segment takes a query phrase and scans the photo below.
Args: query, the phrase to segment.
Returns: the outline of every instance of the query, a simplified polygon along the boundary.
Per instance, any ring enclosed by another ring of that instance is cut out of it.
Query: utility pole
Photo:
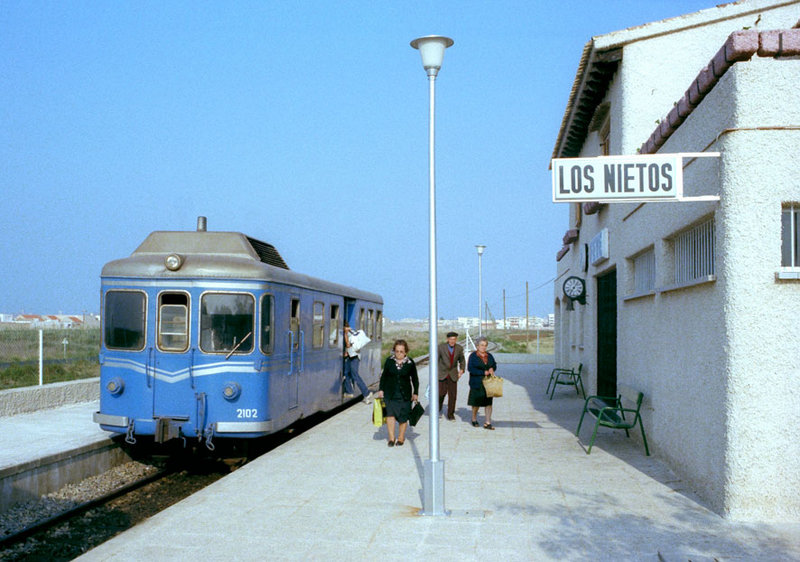
[[[529,341],[529,290],[528,283],[527,280],[525,284],[526,286],[526,346]]]
[[[504,331],[508,330],[507,329],[507,325],[506,304],[506,300],[505,289],[503,289],[503,320],[504,318],[503,327]]]

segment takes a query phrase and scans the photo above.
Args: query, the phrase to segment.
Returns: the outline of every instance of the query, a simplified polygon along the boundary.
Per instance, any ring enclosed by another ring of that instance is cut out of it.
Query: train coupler
[[[181,425],[187,421],[188,421],[188,417],[175,418],[169,417],[157,417],[154,436],[154,441],[157,443],[162,443],[181,437]]]

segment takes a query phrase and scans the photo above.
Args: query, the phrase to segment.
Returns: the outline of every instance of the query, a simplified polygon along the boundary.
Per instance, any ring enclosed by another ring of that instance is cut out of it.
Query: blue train
[[[265,436],[316,412],[329,410],[343,404],[343,323],[365,331],[372,341],[361,352],[360,375],[371,389],[379,382],[382,332],[382,298],[376,294],[316,279],[290,270],[275,247],[237,232],[208,232],[204,216],[199,218],[196,231],[152,232],[130,257],[106,263],[101,275],[102,342],[99,356],[101,384],[100,409],[93,418],[104,430],[125,434],[127,443],[135,443],[137,436],[151,436],[157,444],[178,438],[202,440],[213,451],[215,438],[241,439]]]

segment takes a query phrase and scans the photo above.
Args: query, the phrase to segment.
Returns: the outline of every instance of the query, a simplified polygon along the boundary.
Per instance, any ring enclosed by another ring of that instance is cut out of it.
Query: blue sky
[[[239,231],[275,245],[293,270],[382,294],[387,318],[428,317],[428,86],[418,53],[408,45],[416,37],[438,33],[454,38],[436,83],[436,161],[439,316],[478,316],[477,243],[488,246],[483,257],[483,294],[494,316],[502,317],[504,288],[507,315],[525,315],[525,282],[530,282],[531,314],[552,313],[555,255],[566,227],[566,206],[551,204],[548,165],[583,46],[590,37],[715,6],[713,0],[434,2],[403,1],[185,2],[47,2],[2,0],[0,8],[0,313],[78,313],[99,311],[99,274],[104,263],[130,254],[151,230],[194,230],[197,216],[208,216],[209,230]]]

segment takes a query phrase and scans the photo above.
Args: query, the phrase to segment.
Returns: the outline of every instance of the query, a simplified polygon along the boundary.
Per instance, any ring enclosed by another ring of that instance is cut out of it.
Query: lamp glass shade
[[[486,247],[485,245],[477,245],[474,247],[476,247],[478,254],[478,255],[482,255]]]
[[[421,56],[424,69],[434,69],[438,71],[442,65],[445,49],[453,45],[454,41],[449,38],[441,36],[428,36],[413,40],[410,44],[414,48],[419,50]]]

